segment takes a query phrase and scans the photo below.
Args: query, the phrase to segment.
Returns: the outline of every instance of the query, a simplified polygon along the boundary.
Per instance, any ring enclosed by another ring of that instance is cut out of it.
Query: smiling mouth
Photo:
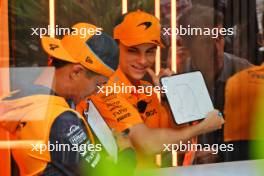
[[[140,72],[145,72],[145,71],[147,67],[141,67],[133,65],[132,66],[132,67]]]

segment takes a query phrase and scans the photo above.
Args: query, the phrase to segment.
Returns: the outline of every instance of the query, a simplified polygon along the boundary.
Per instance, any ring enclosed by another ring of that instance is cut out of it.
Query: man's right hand
[[[219,112],[218,110],[214,110],[212,111],[207,114],[207,118],[206,118],[199,124],[201,128],[201,133],[206,133],[217,130],[222,128],[222,126],[224,123],[225,122],[222,116],[219,116]]]

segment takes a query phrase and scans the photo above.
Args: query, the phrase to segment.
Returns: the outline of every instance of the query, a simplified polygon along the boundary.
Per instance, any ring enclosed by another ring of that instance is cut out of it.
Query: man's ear
[[[78,79],[81,75],[82,74],[85,72],[85,69],[82,65],[78,64],[73,64],[72,69],[71,67],[70,78],[73,80]]]

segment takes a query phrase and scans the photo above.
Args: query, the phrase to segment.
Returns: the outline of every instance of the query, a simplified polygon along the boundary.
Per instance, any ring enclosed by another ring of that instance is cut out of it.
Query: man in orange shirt
[[[194,136],[221,128],[224,121],[222,117],[218,118],[218,111],[213,111],[208,114],[208,117],[199,124],[178,129],[168,128],[170,125],[167,113],[164,107],[161,106],[155,92],[156,87],[151,87],[152,93],[150,96],[146,90],[150,90],[151,84],[141,80],[147,72],[152,76],[154,84],[157,86],[160,85],[158,79],[150,68],[153,64],[155,60],[157,46],[162,46],[160,35],[160,24],[157,18],[147,13],[140,11],[127,13],[114,30],[114,38],[118,41],[120,52],[120,60],[119,67],[115,73],[111,76],[108,82],[103,88],[99,90],[100,94],[90,97],[110,127],[119,131],[125,131],[135,148],[141,153],[152,155],[161,152],[164,148],[164,144],[177,144],[182,140],[187,140]],[[162,75],[169,75],[172,73],[168,70],[164,70]],[[143,92],[141,90],[143,86],[145,88]]]
[[[262,105],[260,104],[263,100],[264,76],[264,63],[260,66],[255,66],[240,72],[236,74],[229,79],[227,83],[225,94],[226,99],[225,102],[225,108],[224,108],[226,123],[224,130],[224,141],[230,144],[234,145],[235,150],[227,153],[226,160],[229,161],[241,160],[256,159],[260,159],[261,156],[255,156],[253,159],[250,155],[250,148],[251,144],[258,144],[259,142],[264,140],[264,138],[259,136],[255,135],[256,124],[257,120],[257,113],[259,109]]]

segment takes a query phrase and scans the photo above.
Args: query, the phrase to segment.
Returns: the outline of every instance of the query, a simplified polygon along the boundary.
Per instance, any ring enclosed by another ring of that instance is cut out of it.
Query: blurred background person
[[[213,102],[215,108],[217,108],[221,111],[223,111],[224,101],[224,94],[225,86],[227,79],[237,72],[249,67],[253,65],[245,59],[240,58],[228,53],[224,52],[224,43],[225,45],[224,37],[226,37],[219,34],[216,38],[212,38],[212,35],[181,35],[183,46],[187,48],[189,52],[190,56],[189,62],[187,64],[187,69],[182,72],[186,72],[200,70],[203,75],[211,98]],[[212,29],[216,28],[220,29],[223,28],[223,14],[209,7],[197,5],[189,10],[185,11],[179,20],[179,25],[185,28],[200,28],[202,29],[207,28]],[[219,144],[223,142],[222,131],[217,132],[204,135],[199,137],[199,142],[203,143],[214,144],[214,143]],[[204,162],[210,162],[223,161],[223,155],[216,160],[212,161],[203,161]]]

